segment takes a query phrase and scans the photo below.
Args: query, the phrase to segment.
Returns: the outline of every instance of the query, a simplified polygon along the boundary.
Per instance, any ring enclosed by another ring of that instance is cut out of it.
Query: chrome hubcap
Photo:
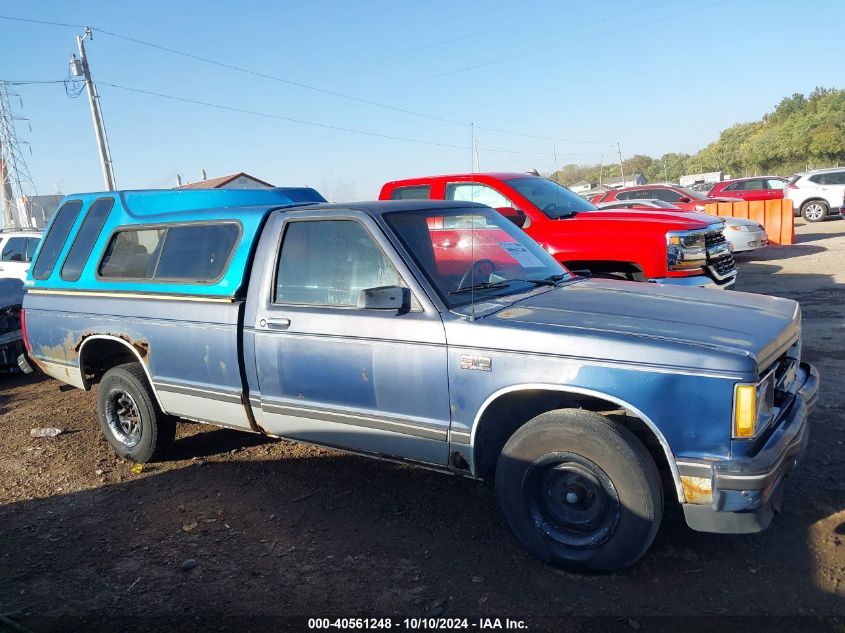
[[[138,444],[141,438],[141,420],[137,405],[131,394],[123,390],[118,389],[110,393],[107,401],[106,412],[107,423],[114,436],[127,448],[131,448]]]
[[[819,220],[823,215],[823,209],[820,205],[816,204],[810,204],[805,209],[805,214],[808,219]]]

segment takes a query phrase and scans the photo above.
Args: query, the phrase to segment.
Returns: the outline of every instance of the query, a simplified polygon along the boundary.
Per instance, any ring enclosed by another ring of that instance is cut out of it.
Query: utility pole
[[[470,142],[471,166],[471,173],[475,173],[475,145],[474,128],[474,124],[472,121],[470,124],[471,144]]]
[[[600,156],[600,166],[599,182],[598,184],[600,188],[602,184],[603,168],[603,152]]]
[[[100,103],[95,84],[92,80],[89,66],[85,51],[84,38],[93,39],[93,34],[90,28],[86,27],[84,35],[76,37],[77,44],[80,57],[78,61],[72,54],[70,62],[72,76],[83,76],[91,110],[97,140],[100,159],[106,190],[111,191],[115,190],[115,183],[113,167],[100,107]]]
[[[619,159],[621,178],[622,181],[620,186],[624,187],[625,185],[624,169],[623,166],[621,150],[621,146],[620,142],[617,142],[617,146]]]

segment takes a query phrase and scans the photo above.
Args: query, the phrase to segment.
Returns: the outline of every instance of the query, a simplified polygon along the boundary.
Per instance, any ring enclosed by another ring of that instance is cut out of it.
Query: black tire
[[[827,203],[821,200],[810,200],[801,205],[801,216],[808,222],[819,222],[824,220],[827,216],[829,211],[829,207]]]
[[[137,463],[151,462],[161,458],[173,444],[175,437],[176,419],[162,412],[155,399],[142,366],[138,363],[126,363],[107,370],[100,383],[98,393],[98,416],[102,432],[117,454]]]
[[[654,461],[640,441],[626,428],[593,412],[574,409],[564,409],[541,414],[524,425],[508,440],[498,460],[495,478],[496,490],[504,516],[518,540],[534,556],[555,566],[575,571],[609,571],[632,565],[648,550],[659,528],[663,511],[663,492],[660,476]]]

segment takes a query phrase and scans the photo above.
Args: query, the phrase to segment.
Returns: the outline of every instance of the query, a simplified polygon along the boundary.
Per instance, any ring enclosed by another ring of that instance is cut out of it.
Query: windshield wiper
[[[459,294],[474,291],[508,287],[510,282],[501,281],[503,282],[483,282],[470,286],[466,286],[449,292],[450,295]]]
[[[566,278],[566,274],[554,274],[545,278],[539,279],[520,279],[516,281],[523,281],[528,283],[532,283],[539,286],[555,286]]]

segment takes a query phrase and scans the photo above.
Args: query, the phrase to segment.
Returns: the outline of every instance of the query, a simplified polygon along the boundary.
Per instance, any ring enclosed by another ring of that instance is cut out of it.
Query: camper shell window
[[[118,229],[111,238],[98,267],[98,277],[105,280],[117,279],[162,282],[214,284],[223,277],[241,235],[241,224],[235,221],[214,223],[160,225]]]

